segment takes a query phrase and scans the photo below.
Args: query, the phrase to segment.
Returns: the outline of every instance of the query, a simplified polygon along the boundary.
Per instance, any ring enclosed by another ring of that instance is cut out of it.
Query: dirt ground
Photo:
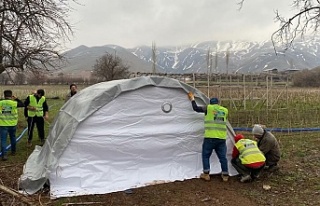
[[[41,195],[40,200],[42,205],[61,205],[67,203],[84,203],[81,205],[87,205],[95,203],[94,205],[109,205],[118,206],[127,205],[148,206],[152,205],[157,206],[163,205],[172,206],[177,205],[181,206],[198,205],[226,205],[251,206],[258,205],[248,197],[239,194],[238,190],[241,185],[233,178],[227,183],[222,182],[219,177],[215,177],[212,181],[207,182],[197,179],[151,186],[141,188],[133,189],[131,194],[127,194],[124,192],[118,192],[104,195],[84,196],[71,199],[72,198],[64,198],[60,200],[56,200],[50,201],[48,193]],[[19,200],[14,201],[12,197],[0,193],[2,205],[27,205],[25,204],[21,204]],[[39,202],[39,195],[35,195],[31,198],[36,202]]]
[[[311,132],[308,136],[299,134],[295,135],[286,135],[278,136],[281,142],[283,154],[280,163],[280,170],[272,173],[268,172],[263,172],[259,180],[249,183],[240,183],[237,177],[231,177],[228,182],[222,182],[220,176],[214,175],[209,183],[199,179],[194,179],[163,184],[149,186],[133,189],[132,195],[124,192],[119,192],[102,195],[96,195],[50,200],[48,191],[43,191],[28,197],[29,201],[32,201],[33,205],[64,206],[93,205],[122,206],[200,206],[216,205],[231,206],[237,205],[242,206],[309,206],[320,205],[320,155],[319,150],[320,138],[319,133],[311,134]],[[16,156],[9,156],[9,160],[4,162],[0,160],[0,185],[17,190],[17,185],[18,179],[22,173],[23,166],[30,154],[32,150],[23,150]],[[0,186],[0,205],[6,206],[27,205],[17,198],[2,191]],[[263,189],[263,185],[268,185],[272,188],[268,190]]]
[[[253,206],[258,205],[258,203],[244,192],[252,189],[257,190],[262,190],[262,181],[258,181],[253,183],[240,183],[237,177],[231,177],[228,182],[222,182],[220,176],[212,176],[211,181],[207,182],[200,179],[194,179],[150,186],[133,189],[131,195],[124,192],[119,192],[103,195],[84,196],[72,198],[63,198],[55,200],[50,200],[48,192],[39,193],[28,198],[38,205],[101,205],[124,206],[124,205],[149,206],[153,205],[156,206],[160,205],[169,206],[186,206],[195,205],[199,206],[204,205],[224,205]],[[22,165],[9,165],[0,165],[1,170],[5,170],[0,175],[2,182],[5,186],[17,189],[17,182],[18,178],[22,172]],[[1,205],[27,205],[18,199],[1,191],[0,192],[0,199]]]
[[[214,175],[209,182],[204,181],[200,179],[194,179],[150,186],[133,189],[131,195],[124,192],[119,192],[102,195],[83,196],[70,198],[62,198],[54,200],[50,200],[48,191],[43,191],[28,197],[30,202],[34,205],[62,205],[66,206],[91,205],[124,206],[201,206],[215,205],[230,206],[236,205],[239,206],[249,206],[264,205],[268,206],[299,205],[320,205],[319,177],[311,181],[304,179],[293,179],[292,172],[296,166],[284,161],[284,165],[276,173],[263,172],[259,180],[249,183],[240,183],[237,177],[231,177],[228,182],[222,182],[220,176]],[[23,165],[5,164],[1,161],[0,170],[0,174],[1,184],[17,190],[17,181],[22,172]],[[27,205],[20,200],[0,190],[0,205],[6,206]],[[263,185],[270,185],[272,189],[268,190],[263,189]],[[317,190],[311,188],[318,188]]]

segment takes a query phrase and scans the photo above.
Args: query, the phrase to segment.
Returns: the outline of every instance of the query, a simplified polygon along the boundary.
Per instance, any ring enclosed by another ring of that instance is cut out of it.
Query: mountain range
[[[161,73],[174,73],[178,74],[187,73],[207,73],[208,69],[213,73],[259,73],[266,70],[276,69],[280,71],[291,69],[298,70],[307,69],[311,69],[320,65],[320,58],[317,57],[320,55],[320,41],[315,39],[295,41],[293,47],[283,50],[275,50],[271,41],[258,42],[238,41],[207,41],[189,45],[179,46],[155,47],[156,65],[156,72]],[[92,71],[97,59],[107,53],[114,54],[121,58],[124,64],[128,65],[131,72],[151,73],[153,69],[153,53],[152,46],[141,46],[133,48],[125,48],[115,45],[109,45],[89,47],[83,45],[63,53],[67,61],[61,70],[66,73],[77,73],[81,71]]]

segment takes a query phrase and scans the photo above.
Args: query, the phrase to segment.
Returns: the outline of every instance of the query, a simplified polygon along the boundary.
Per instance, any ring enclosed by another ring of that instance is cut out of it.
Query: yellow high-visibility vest
[[[256,141],[255,141],[248,139],[240,139],[235,145],[239,152],[239,159],[240,159],[242,164],[249,164],[259,162],[264,162],[266,159],[264,155],[259,149],[257,145]]]
[[[214,105],[209,104],[207,107],[207,113],[204,120],[205,122],[205,132],[204,137],[207,138],[213,138],[226,139],[227,137],[227,125],[226,127],[228,113],[228,109],[224,107],[217,104],[212,104]]]
[[[17,108],[18,102],[13,100],[7,99],[0,101],[0,126],[16,126],[18,122],[18,113]]]
[[[33,95],[29,95],[29,102],[30,100],[29,106],[31,106],[36,108],[36,111],[34,111],[28,110],[28,117],[35,117],[33,116],[42,117],[43,115],[43,103],[45,102],[45,98],[43,95],[37,103],[37,101],[36,97]]]

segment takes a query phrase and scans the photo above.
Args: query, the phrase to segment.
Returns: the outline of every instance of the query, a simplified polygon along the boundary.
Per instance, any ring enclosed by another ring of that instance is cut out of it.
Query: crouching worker
[[[265,169],[271,172],[277,171],[279,169],[278,164],[281,155],[279,143],[278,142],[274,135],[270,132],[266,130],[264,125],[256,124],[255,124],[252,129],[252,133],[257,140],[259,149],[262,151],[266,158],[266,164]]]
[[[231,162],[233,166],[238,172],[241,176],[240,182],[246,182],[258,178],[260,171],[264,168],[265,162],[265,157],[261,151],[259,149],[256,141],[248,139],[245,139],[243,135],[238,133],[235,137],[235,145],[233,149],[232,158]]]

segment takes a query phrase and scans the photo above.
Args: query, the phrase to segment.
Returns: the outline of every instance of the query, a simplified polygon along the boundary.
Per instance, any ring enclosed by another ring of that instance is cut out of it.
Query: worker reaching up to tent
[[[256,141],[248,139],[245,139],[243,135],[242,134],[238,134],[234,137],[235,141],[235,145],[233,149],[231,162],[234,168],[238,171],[241,176],[240,182],[246,182],[258,178],[260,171],[264,168],[265,162],[265,157],[261,151],[259,149]]]
[[[228,181],[228,162],[226,156],[227,148],[226,144],[227,134],[227,125],[228,109],[218,104],[219,102],[218,98],[211,98],[210,103],[205,107],[199,107],[195,101],[193,93],[189,91],[188,96],[192,104],[193,110],[199,113],[205,113],[204,121],[205,123],[205,129],[204,138],[202,146],[202,154],[203,172],[199,177],[203,179],[209,181],[210,179],[210,158],[214,149],[219,159],[221,166],[222,171],[221,176],[224,181]]]

